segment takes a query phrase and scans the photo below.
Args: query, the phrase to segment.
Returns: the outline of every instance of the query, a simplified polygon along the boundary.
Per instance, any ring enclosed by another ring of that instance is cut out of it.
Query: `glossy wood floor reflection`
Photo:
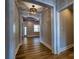
[[[73,50],[71,49],[59,55],[55,55],[51,53],[51,50],[50,50],[42,44],[39,42],[39,38],[24,38],[24,43],[20,48],[16,56],[16,59],[73,59]]]

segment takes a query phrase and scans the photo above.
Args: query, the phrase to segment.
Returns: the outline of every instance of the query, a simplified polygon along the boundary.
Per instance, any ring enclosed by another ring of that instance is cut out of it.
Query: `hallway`
[[[16,56],[16,59],[73,59],[73,50],[71,49],[67,51],[62,53],[59,55],[55,55],[51,53],[51,50],[50,50],[42,44],[41,44],[39,40],[41,38],[35,37],[37,38],[24,38],[23,45],[20,47],[18,52]]]
[[[46,1],[39,0],[41,1],[33,0],[18,0],[14,1],[16,0],[12,0],[8,2],[10,6],[7,6],[8,8],[7,12],[9,15],[6,14],[6,15],[8,18],[6,22],[6,49],[7,53],[6,55],[7,57],[5,58],[10,59],[73,59],[74,55],[73,56],[74,52],[73,50],[74,46],[74,37],[73,33],[74,34],[73,28],[74,22],[73,24],[74,19],[73,14],[74,14],[73,9],[73,2],[71,1],[58,0],[55,2],[51,0],[44,0]],[[40,38],[36,37],[39,36],[40,36]],[[65,4],[66,1],[67,3]],[[27,37],[29,38],[24,38]],[[72,4],[69,4],[70,3]],[[66,5],[68,5],[66,6],[65,6]]]

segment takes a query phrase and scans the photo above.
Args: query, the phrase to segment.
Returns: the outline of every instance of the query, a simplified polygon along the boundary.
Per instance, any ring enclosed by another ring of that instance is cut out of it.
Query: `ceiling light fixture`
[[[35,7],[35,5],[32,5],[32,8],[30,8],[30,13],[32,14],[36,14],[37,10]]]

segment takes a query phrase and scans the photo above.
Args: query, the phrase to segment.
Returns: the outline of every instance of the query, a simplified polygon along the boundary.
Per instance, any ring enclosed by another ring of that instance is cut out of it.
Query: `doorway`
[[[24,36],[27,37],[39,37],[40,35],[40,21],[36,21],[37,19],[30,17],[25,17],[22,19],[26,21],[23,21],[24,32]]]
[[[73,20],[74,22],[73,12],[74,14],[73,9],[73,4],[72,4],[66,7],[60,11],[59,10],[59,14],[60,28],[60,51],[62,52],[68,49],[73,48],[74,42],[74,35],[73,37],[74,33],[74,29],[73,31],[74,24]]]

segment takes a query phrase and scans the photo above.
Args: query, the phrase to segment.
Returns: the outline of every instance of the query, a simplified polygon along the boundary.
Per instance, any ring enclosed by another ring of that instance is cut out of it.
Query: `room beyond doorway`
[[[23,29],[24,35],[24,37],[39,37],[40,35],[40,21],[36,21],[37,19],[30,17],[24,17],[23,20],[23,25],[24,31]]]

